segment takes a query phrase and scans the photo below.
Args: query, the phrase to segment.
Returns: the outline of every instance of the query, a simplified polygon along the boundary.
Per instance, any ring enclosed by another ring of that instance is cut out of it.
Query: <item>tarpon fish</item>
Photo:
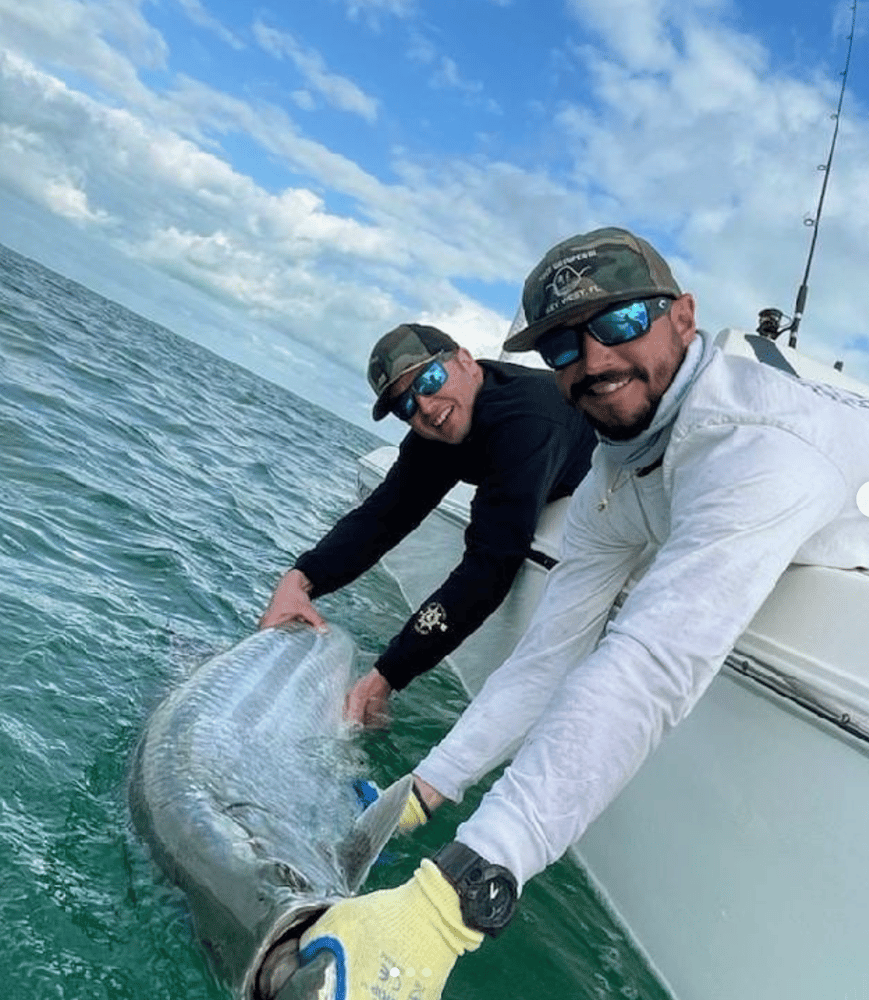
[[[240,1000],[319,1000],[335,996],[335,962],[327,954],[297,972],[298,937],[331,904],[357,891],[398,822],[410,791],[411,776],[392,786],[362,813],[353,785],[363,765],[341,713],[356,649],[347,633],[333,625],[324,636],[307,627],[264,629],[204,663],[154,711],[139,746],[129,787],[133,821],[164,872],[186,892],[197,932],[217,974]]]

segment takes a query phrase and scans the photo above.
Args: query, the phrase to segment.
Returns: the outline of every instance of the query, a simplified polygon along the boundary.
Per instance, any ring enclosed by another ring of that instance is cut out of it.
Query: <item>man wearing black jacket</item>
[[[431,326],[404,324],[384,336],[372,350],[367,378],[377,396],[372,416],[378,421],[391,412],[411,425],[396,460],[382,484],[344,518],[282,578],[260,623],[261,628],[297,620],[325,629],[326,625],[311,601],[352,581],[411,532],[459,480],[476,486],[462,559],[441,586],[424,602],[348,696],[346,717],[370,725],[383,724],[390,691],[400,689],[449,654],[493,612],[505,597],[531,545],[538,517],[545,503],[571,494],[588,470],[597,438],[585,418],[563,402],[550,372],[486,360],[477,361],[446,334]]]

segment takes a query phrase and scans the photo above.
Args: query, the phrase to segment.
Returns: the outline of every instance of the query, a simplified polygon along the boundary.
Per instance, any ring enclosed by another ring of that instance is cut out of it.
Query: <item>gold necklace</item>
[[[621,467],[617,469],[611,484],[607,489],[606,493],[598,503],[597,508],[599,512],[605,511],[609,505],[609,498],[616,492],[629,482],[634,475],[638,477],[644,477],[663,464],[663,452],[657,459],[647,466],[639,468],[635,470],[629,470],[622,481],[621,477],[625,470]]]
[[[628,471],[623,480],[619,480],[625,470],[623,468],[619,468],[605,494],[598,503],[597,508],[599,512],[605,511],[609,505],[609,498],[626,484],[631,478],[634,472]]]

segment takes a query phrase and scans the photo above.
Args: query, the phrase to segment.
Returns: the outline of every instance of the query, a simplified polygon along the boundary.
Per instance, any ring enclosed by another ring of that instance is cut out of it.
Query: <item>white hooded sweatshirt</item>
[[[414,771],[452,801],[520,747],[509,767],[455,837],[493,863],[505,865],[522,884],[563,854],[627,783],[667,730],[684,718],[704,692],[736,642],[790,562],[851,569],[869,567],[869,519],[858,510],[856,493],[869,479],[869,400],[823,384],[803,381],[751,360],[723,355],[702,331],[687,358],[692,373],[679,389],[675,419],[657,434],[664,460],[646,475],[648,448],[634,465],[630,448],[600,444],[590,472],[574,494],[566,520],[561,563],[552,571],[534,618],[512,655],[492,675],[452,730]],[[604,633],[611,605],[628,580],[644,572]]]

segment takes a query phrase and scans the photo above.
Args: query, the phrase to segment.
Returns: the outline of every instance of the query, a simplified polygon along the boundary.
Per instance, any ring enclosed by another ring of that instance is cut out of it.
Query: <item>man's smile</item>
[[[599,375],[587,376],[579,380],[570,387],[569,396],[574,405],[579,405],[584,398],[596,398],[607,397],[621,390],[636,380],[647,381],[641,372],[635,369],[627,371],[603,373]]]
[[[451,414],[453,410],[453,406],[451,405],[435,417],[429,421],[432,426],[439,429]]]
[[[586,391],[588,395],[604,396],[617,391],[632,381],[632,376],[627,376],[621,379],[609,381],[599,382],[592,386]]]

